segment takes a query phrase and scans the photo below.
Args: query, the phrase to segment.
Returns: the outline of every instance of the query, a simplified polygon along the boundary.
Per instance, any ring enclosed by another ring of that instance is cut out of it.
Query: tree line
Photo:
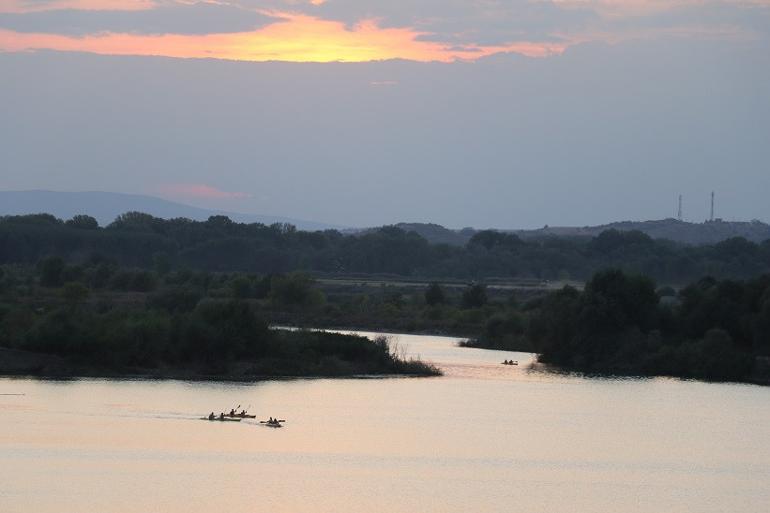
[[[663,375],[718,380],[753,381],[770,381],[770,274],[743,281],[704,278],[682,289],[674,296],[661,296],[652,279],[644,276],[627,274],[617,269],[609,269],[596,274],[582,292],[568,286],[531,304],[526,328],[524,332],[540,355],[539,361],[567,369],[587,372],[641,375]]]
[[[52,368],[25,368],[26,372],[60,375],[116,375],[136,373],[164,376],[194,377],[213,376],[231,379],[251,379],[264,376],[348,375],[359,374],[438,374],[436,369],[417,360],[405,359],[385,338],[372,341],[364,337],[307,331],[270,330],[270,310],[263,303],[280,308],[305,308],[322,298],[306,276],[299,274],[261,277],[185,272],[167,274],[161,277],[156,272],[116,268],[104,286],[98,288],[88,281],[64,281],[73,278],[98,274],[99,266],[75,269],[57,257],[48,257],[35,267],[0,266],[0,347],[63,358],[67,365]],[[115,288],[115,277],[134,276],[125,282],[140,285],[141,291]],[[0,362],[0,373],[5,372],[4,362]]]
[[[101,228],[92,217],[81,215],[65,221],[46,214],[1,217],[0,222],[0,264],[22,263],[33,264],[49,256],[60,256],[66,263],[85,264],[97,262],[160,272],[182,269],[214,272],[283,273],[299,270],[325,274],[378,274],[475,280],[490,278],[533,278],[545,280],[587,280],[597,271],[609,267],[647,275],[662,283],[683,284],[707,275],[719,278],[745,279],[770,271],[770,241],[757,244],[740,237],[729,239],[713,245],[689,246],[665,240],[654,240],[642,232],[609,230],[593,238],[546,238],[524,241],[515,235],[490,230],[478,232],[462,247],[430,243],[417,234],[392,226],[357,234],[344,234],[338,231],[304,232],[285,224],[268,225],[235,223],[225,216],[212,216],[206,222],[183,219],[165,220],[135,211],[118,216],[113,223]],[[144,277],[134,276],[138,283],[123,282],[123,288],[141,288]]]
[[[304,337],[309,346],[287,334],[277,335],[266,327],[275,323],[309,327],[355,328],[410,332],[434,332],[469,337],[468,346],[537,352],[540,362],[559,368],[590,373],[632,375],[665,375],[716,380],[770,382],[770,273],[745,280],[702,278],[682,288],[660,287],[648,276],[608,268],[595,274],[582,290],[569,286],[548,293],[487,288],[482,282],[450,287],[435,282],[420,288],[409,286],[322,286],[305,272],[265,275],[182,270],[165,272],[117,267],[103,263],[68,264],[58,257],[47,257],[34,266],[0,266],[0,346],[78,357],[97,364],[160,367],[167,365],[225,368],[241,360],[272,361],[262,372],[288,374],[349,372],[353,369],[384,372],[407,364],[397,361],[373,367],[363,362],[334,340]],[[343,350],[344,359],[333,352]]]

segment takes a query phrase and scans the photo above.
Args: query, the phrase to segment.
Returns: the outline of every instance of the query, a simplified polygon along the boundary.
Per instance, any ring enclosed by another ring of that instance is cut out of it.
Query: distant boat
[[[516,366],[518,365],[518,361],[509,360],[511,361],[505,360],[505,361],[501,363],[504,365],[512,365]]]
[[[268,427],[275,428],[279,428],[283,427],[281,423],[285,422],[285,420],[275,420],[273,421],[260,421],[260,424],[265,426]]]

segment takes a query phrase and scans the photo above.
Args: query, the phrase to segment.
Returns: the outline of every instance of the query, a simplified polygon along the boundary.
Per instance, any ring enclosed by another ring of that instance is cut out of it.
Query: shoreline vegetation
[[[345,378],[356,379],[388,377],[432,377],[442,375],[440,369],[419,359],[402,359],[396,354],[392,363],[384,368],[366,364],[328,359],[318,362],[299,362],[295,360],[283,362],[274,359],[232,362],[228,365],[213,369],[204,365],[160,365],[156,367],[129,367],[93,364],[78,358],[69,358],[52,354],[0,347],[0,376],[14,378],[34,378],[59,380],[93,378],[118,379],[251,382],[255,381],[306,378]],[[376,344],[389,342],[374,340]]]
[[[0,375],[8,377],[33,377],[57,379],[83,378],[174,379],[196,381],[256,381],[269,379],[318,378],[326,377],[347,378],[402,376],[427,377],[441,375],[441,371],[431,364],[418,359],[406,358],[383,336],[371,341],[365,337],[304,330],[274,335],[272,342],[292,349],[283,351],[281,356],[238,358],[215,361],[190,361],[122,364],[115,361],[105,362],[92,355],[85,357],[81,354],[66,355],[61,349],[56,352],[42,352],[35,350],[0,348]],[[298,351],[305,354],[299,356],[288,351]]]
[[[520,335],[538,353],[537,364],[557,372],[577,372],[587,376],[670,377],[708,381],[741,382],[770,386],[770,274],[746,281],[717,280],[707,277],[685,287],[672,296],[665,290],[656,290],[654,282],[643,276],[626,274],[616,268],[597,273],[581,291],[569,286],[550,293],[527,305],[528,314]],[[467,347],[517,350],[509,344],[483,336],[460,343]]]
[[[410,358],[386,337],[377,337],[373,340],[361,336],[304,330],[271,330],[256,304],[243,299],[229,298],[198,298],[186,301],[175,295],[173,299],[149,296],[124,302],[119,294],[102,293],[98,301],[88,301],[89,289],[80,283],[69,282],[59,287],[46,287],[35,297],[4,294],[0,303],[0,374],[54,377],[128,377],[139,376],[157,378],[251,380],[281,377],[392,375],[435,376],[441,372],[431,364]]]
[[[434,375],[440,372],[429,364],[408,360],[385,340],[311,331],[278,332],[268,326],[406,333],[427,333],[468,338],[463,346],[538,353],[540,362],[550,368],[589,374],[675,377],[770,384],[770,276],[756,271],[770,268],[770,241],[759,245],[736,239],[708,247],[680,249],[720,275],[750,274],[748,279],[703,277],[684,287],[657,286],[653,279],[633,270],[609,267],[597,272],[581,287],[580,282],[560,288],[544,279],[484,274],[502,262],[512,266],[533,249],[509,234],[478,232],[463,250],[463,263],[483,274],[471,282],[446,272],[444,281],[430,281],[405,264],[402,274],[349,273],[318,279],[303,271],[255,273],[242,269],[252,253],[239,254],[243,242],[284,248],[256,266],[274,262],[278,268],[302,269],[315,267],[312,257],[303,264],[281,257],[315,247],[320,251],[342,251],[360,263],[374,259],[380,262],[371,269],[388,269],[395,261],[420,257],[423,266],[439,265],[447,255],[418,236],[390,228],[353,237],[339,234],[299,232],[287,226],[241,225],[220,217],[204,222],[158,219],[132,212],[103,229],[86,215],[64,222],[45,215],[0,218],[0,374],[18,374],[25,367],[32,374],[137,375],[253,379],[282,376]],[[604,233],[587,243],[584,256],[606,263],[618,260],[636,263],[643,254],[648,266],[673,270],[659,252],[661,243],[639,233]],[[195,239],[208,248],[192,266],[179,262]],[[415,247],[432,248],[444,257],[418,252]],[[153,252],[162,241],[169,252]],[[547,241],[548,252],[563,247]]]

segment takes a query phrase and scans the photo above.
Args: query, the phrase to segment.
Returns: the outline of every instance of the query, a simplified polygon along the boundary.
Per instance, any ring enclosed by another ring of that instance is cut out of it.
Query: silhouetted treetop
[[[598,270],[611,267],[649,276],[661,282],[679,284],[693,281],[706,274],[721,278],[746,278],[770,271],[770,242],[758,245],[741,238],[733,238],[711,246],[687,246],[664,240],[653,240],[642,232],[609,230],[591,239],[549,237],[523,240],[513,234],[488,230],[476,233],[465,247],[430,243],[416,232],[390,226],[353,234],[343,234],[338,231],[306,232],[282,223],[270,225],[237,223],[224,216],[213,216],[202,222],[181,218],[166,220],[139,212],[127,212],[102,229],[88,216],[82,215],[65,222],[47,214],[0,217],[0,263],[35,263],[55,254],[69,263],[88,262],[95,258],[122,265],[167,271],[183,268],[223,272],[238,271],[267,274],[296,271],[342,274],[360,273],[482,280],[492,277],[517,277],[550,280],[585,280]]]

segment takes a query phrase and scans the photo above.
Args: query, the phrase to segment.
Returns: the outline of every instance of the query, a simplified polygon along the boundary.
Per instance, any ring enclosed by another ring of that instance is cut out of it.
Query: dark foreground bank
[[[715,381],[726,381],[770,384],[770,275],[744,281],[703,279],[676,292],[657,290],[653,281],[643,276],[624,273],[619,270],[608,270],[596,274],[581,291],[568,287],[550,294],[529,307],[523,334],[539,355],[540,362],[559,369],[594,374],[649,376],[669,376]],[[483,338],[476,344],[485,344]]]
[[[146,308],[127,308],[113,307],[105,311],[74,304],[48,310],[27,305],[6,306],[0,338],[0,373],[7,375],[30,375],[60,377],[89,376],[137,376],[195,379],[211,378],[240,380],[282,376],[437,375],[439,370],[426,363],[401,357],[385,338],[370,340],[364,337],[322,332],[271,330],[248,303],[240,301],[211,301],[202,303],[190,312],[177,313]]]

